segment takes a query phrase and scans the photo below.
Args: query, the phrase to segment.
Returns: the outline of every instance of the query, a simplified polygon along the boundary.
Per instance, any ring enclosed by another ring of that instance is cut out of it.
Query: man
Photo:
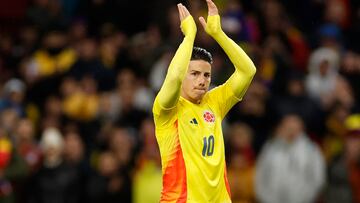
[[[267,141],[260,154],[256,166],[255,188],[257,199],[262,203],[312,203],[316,201],[325,181],[325,162],[320,149],[314,142],[310,140],[306,134],[305,127],[302,119],[297,114],[286,114],[280,121],[274,133],[274,138]]]
[[[208,10],[208,15],[207,23],[203,17],[198,18],[206,32],[218,42],[235,66],[235,72],[224,84],[207,92],[210,82],[212,57],[206,50],[199,48],[193,48],[194,41],[197,29],[195,22],[185,6],[178,4],[178,8],[182,31],[185,36],[170,64],[164,83],[155,100],[153,110],[156,129],[156,137],[159,145],[162,161],[163,183],[161,202],[217,202],[226,203],[231,202],[229,186],[226,176],[224,145],[221,125],[221,121],[233,105],[242,99],[256,71],[254,64],[244,51],[223,32],[221,28],[217,7],[211,0],[207,0]]]
[[[330,203],[342,202],[343,203],[353,203],[351,202],[360,203],[360,114],[353,114],[348,116],[345,120],[346,134],[343,136],[344,140],[344,144],[343,151],[330,162],[328,169],[328,183],[325,192],[325,202]]]

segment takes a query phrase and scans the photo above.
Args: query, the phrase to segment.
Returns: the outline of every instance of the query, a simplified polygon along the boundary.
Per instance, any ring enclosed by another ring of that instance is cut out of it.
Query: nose
[[[206,82],[206,78],[203,76],[202,76],[198,78],[198,85],[202,87],[204,87]]]

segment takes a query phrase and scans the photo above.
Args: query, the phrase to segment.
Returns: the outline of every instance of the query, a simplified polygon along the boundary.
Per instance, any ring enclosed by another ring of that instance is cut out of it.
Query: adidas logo
[[[196,119],[194,118],[189,122],[192,124],[196,124],[197,126],[198,123]]]

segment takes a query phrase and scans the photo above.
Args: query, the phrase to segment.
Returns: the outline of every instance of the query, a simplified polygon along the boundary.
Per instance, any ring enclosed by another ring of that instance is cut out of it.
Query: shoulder
[[[153,105],[153,112],[154,122],[157,129],[165,128],[175,121],[177,119],[178,105],[180,104],[178,104],[174,107],[170,109],[163,108],[157,101],[156,99]]]

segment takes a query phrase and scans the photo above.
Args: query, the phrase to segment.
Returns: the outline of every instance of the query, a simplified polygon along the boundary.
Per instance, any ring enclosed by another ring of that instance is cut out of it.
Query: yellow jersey
[[[154,102],[153,111],[156,130],[156,137],[160,150],[162,165],[163,186],[160,203],[166,203],[231,203],[230,190],[226,174],[225,154],[224,143],[221,124],[224,117],[234,104],[241,100],[251,82],[256,70],[254,64],[244,51],[221,30],[219,15],[208,16],[206,31],[218,42],[234,65],[235,70],[231,77],[222,85],[217,87],[206,93],[199,104],[192,103],[180,96],[181,85],[189,65],[196,33],[196,25],[191,15],[181,21],[181,28],[185,36],[170,64],[163,85]]]
[[[156,128],[156,135],[160,150],[162,160],[163,188],[160,202],[176,202],[201,203],[205,202],[224,203],[231,202],[230,197],[230,190],[226,175],[226,171],[224,141],[223,137],[221,124],[224,117],[234,104],[240,100],[235,96],[227,83],[226,83],[206,93],[200,104],[195,104],[180,97],[177,105],[173,109],[165,110],[155,99],[153,111]]]

